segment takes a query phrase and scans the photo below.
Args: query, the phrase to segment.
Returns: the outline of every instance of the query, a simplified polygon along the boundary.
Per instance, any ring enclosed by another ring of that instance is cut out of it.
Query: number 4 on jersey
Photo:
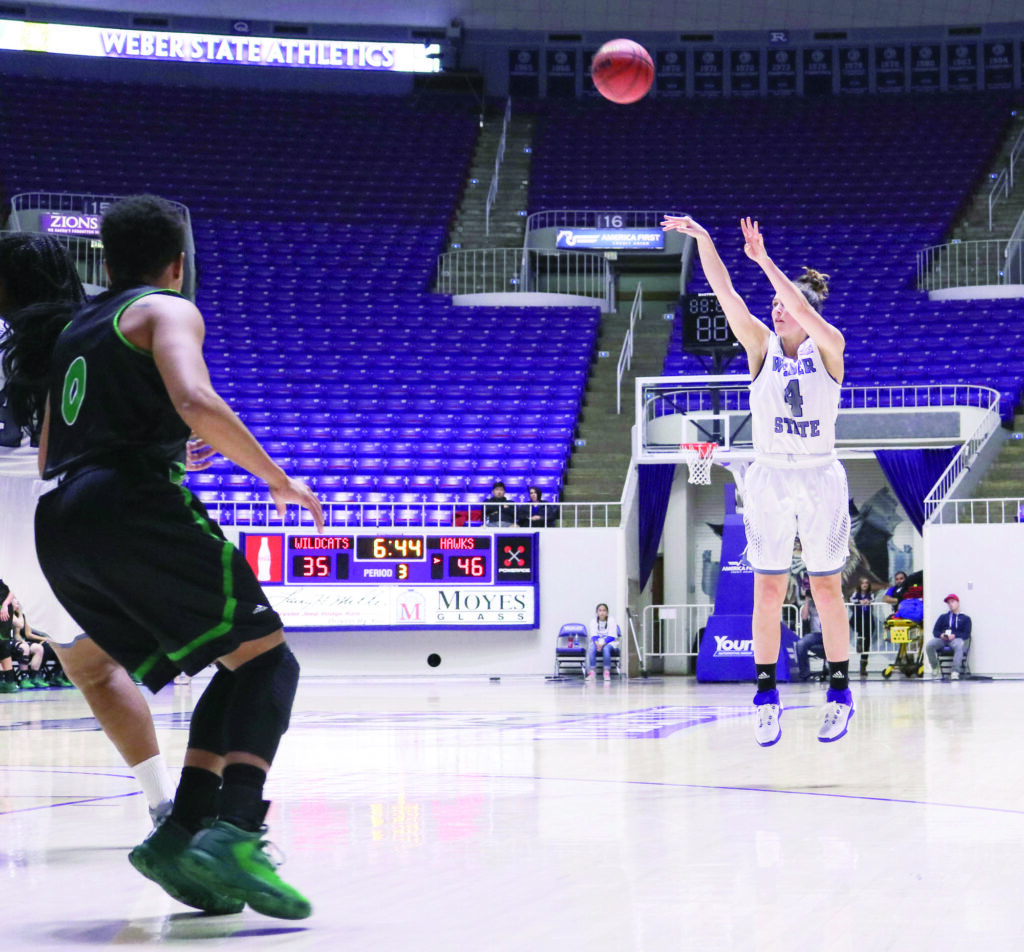
[[[799,386],[799,382],[797,378],[792,378],[786,386],[784,393],[784,399],[790,408],[794,417],[798,418],[803,415],[803,400]]]

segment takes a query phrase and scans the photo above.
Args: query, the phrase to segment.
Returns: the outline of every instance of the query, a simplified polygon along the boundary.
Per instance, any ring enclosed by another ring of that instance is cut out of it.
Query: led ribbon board
[[[23,52],[38,52],[130,60],[299,68],[431,73],[440,71],[439,44],[395,43],[358,40],[301,39],[112,29],[97,27],[0,19],[0,49]]]

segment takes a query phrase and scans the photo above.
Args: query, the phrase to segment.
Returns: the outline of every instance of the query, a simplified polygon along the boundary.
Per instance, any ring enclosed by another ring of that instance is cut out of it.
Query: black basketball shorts
[[[243,643],[274,633],[282,624],[245,559],[188,489],[136,459],[122,463],[86,466],[67,475],[56,488],[40,497],[36,512],[36,542],[40,565],[58,599],[87,635],[154,693],[181,672],[193,675]]]

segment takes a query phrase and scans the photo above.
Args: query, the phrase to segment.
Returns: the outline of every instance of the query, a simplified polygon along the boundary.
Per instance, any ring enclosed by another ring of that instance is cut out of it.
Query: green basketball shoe
[[[209,888],[186,871],[182,863],[182,856],[193,838],[187,829],[167,816],[159,819],[154,829],[144,841],[129,852],[129,862],[144,876],[161,886],[167,894],[181,903],[214,915],[223,915],[241,912],[244,907],[243,901],[225,895]]]
[[[310,902],[277,875],[275,862],[267,855],[266,826],[252,833],[223,820],[218,820],[196,835],[182,857],[182,868],[213,891],[243,901],[256,911],[268,916],[285,919],[303,919],[311,916],[312,908]]]

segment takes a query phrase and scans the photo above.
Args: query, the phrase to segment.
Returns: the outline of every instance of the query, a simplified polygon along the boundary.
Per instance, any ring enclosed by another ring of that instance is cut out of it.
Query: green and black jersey
[[[169,474],[183,462],[189,429],[174,408],[151,353],[130,343],[118,328],[122,314],[131,304],[149,295],[176,292],[144,285],[124,290],[105,292],[78,311],[59,337],[53,357],[50,391],[50,422],[44,478],[53,478],[95,461],[123,457],[144,458],[162,467],[167,464]]]

